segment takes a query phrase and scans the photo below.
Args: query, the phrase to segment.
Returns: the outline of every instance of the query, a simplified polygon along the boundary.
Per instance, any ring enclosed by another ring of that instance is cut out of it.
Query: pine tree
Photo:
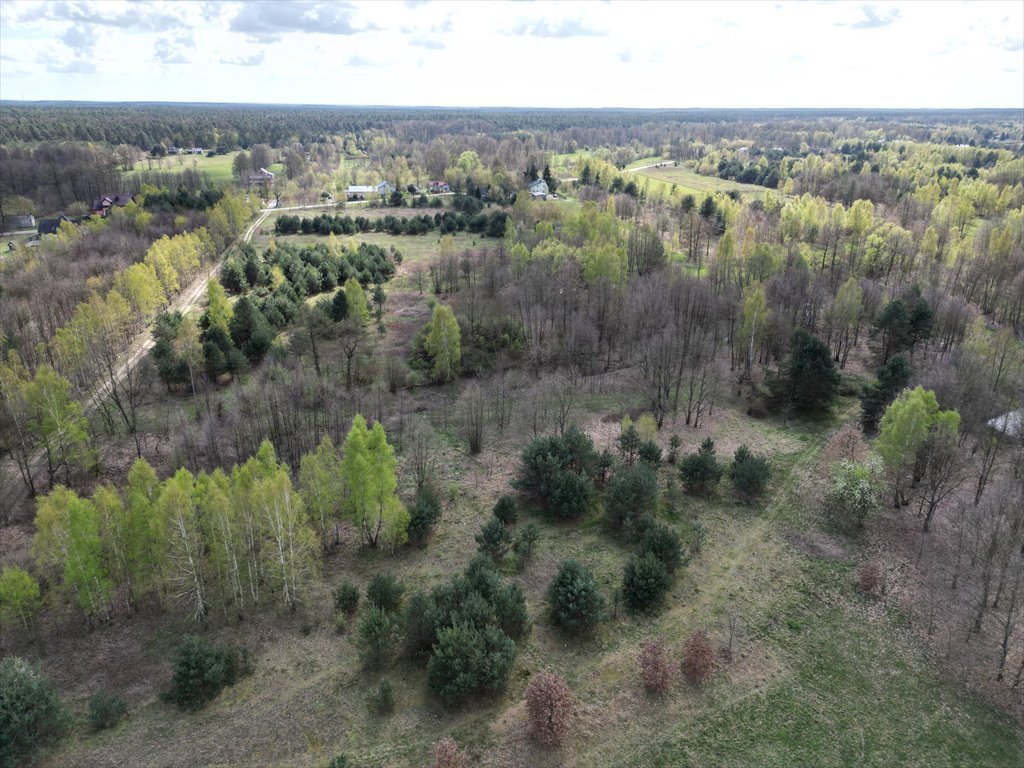
[[[791,338],[791,353],[783,381],[785,386],[784,395],[798,412],[816,414],[827,410],[839,387],[840,376],[835,367],[830,350],[821,340],[801,329],[795,329]]]

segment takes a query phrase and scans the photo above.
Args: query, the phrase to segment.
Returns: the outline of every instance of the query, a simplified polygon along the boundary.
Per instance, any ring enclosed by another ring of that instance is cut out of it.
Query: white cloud
[[[27,79],[34,99],[216,101],[372,104],[571,107],[815,107],[921,107],[1024,106],[1021,60],[1024,4],[976,1],[971,3],[869,2],[864,3],[748,2],[521,2],[340,3],[305,0],[270,2],[155,0],[148,2],[69,0],[58,2],[0,1],[4,62],[0,70],[0,91],[18,95]],[[68,74],[84,74],[91,63],[104,77],[72,79]]]

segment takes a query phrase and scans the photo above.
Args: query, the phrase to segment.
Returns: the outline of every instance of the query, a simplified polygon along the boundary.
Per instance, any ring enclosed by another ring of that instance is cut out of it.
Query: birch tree
[[[325,551],[331,545],[332,531],[334,545],[338,543],[338,526],[343,496],[341,482],[341,462],[329,436],[325,436],[314,452],[303,456],[300,467],[299,482],[303,500],[310,521],[320,535],[321,545]]]
[[[183,468],[165,482],[155,505],[155,513],[162,526],[167,543],[166,558],[162,565],[167,579],[173,588],[176,600],[187,607],[196,621],[205,620],[209,607],[207,592],[207,568],[204,559],[205,547],[200,527],[193,476],[188,470]]]
[[[281,591],[283,603],[290,611],[294,612],[300,600],[300,596],[316,572],[317,560],[316,536],[306,521],[301,498],[294,490],[287,469],[282,465],[272,476],[256,483],[255,494],[267,543],[263,550],[266,565],[265,570],[271,583]]]
[[[37,535],[31,550],[42,568],[55,575],[60,573],[64,590],[74,597],[79,605],[90,618],[105,618],[109,613],[109,603],[112,585],[104,565],[99,523],[95,507],[89,500],[80,498],[76,493],[62,486],[56,486],[50,494],[38,500],[36,519]]]

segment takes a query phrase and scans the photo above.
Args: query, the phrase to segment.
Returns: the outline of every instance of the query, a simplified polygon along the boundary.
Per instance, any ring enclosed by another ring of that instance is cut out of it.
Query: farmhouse
[[[274,173],[269,171],[266,169],[261,167],[258,172],[250,174],[248,177],[249,184],[268,184],[273,182],[275,177]]]
[[[546,200],[549,194],[549,189],[547,183],[542,179],[537,179],[529,185],[529,192],[532,199],[542,199]]]
[[[428,181],[428,191],[431,193],[450,193],[451,191],[450,185],[444,181]]]
[[[47,235],[56,235],[62,222],[71,222],[70,218],[62,214],[56,218],[40,219],[38,223],[37,232],[38,236]]]
[[[351,185],[346,189],[347,200],[365,200],[368,195],[378,195],[383,198],[395,191],[395,187],[386,181],[382,181],[375,185]]]
[[[5,224],[5,228],[10,229],[25,229],[35,227],[36,223],[35,217],[31,214],[14,214],[6,217]]]
[[[113,207],[124,207],[134,200],[131,194],[115,194],[101,197],[94,200],[90,210],[92,214],[104,217],[108,214]]]

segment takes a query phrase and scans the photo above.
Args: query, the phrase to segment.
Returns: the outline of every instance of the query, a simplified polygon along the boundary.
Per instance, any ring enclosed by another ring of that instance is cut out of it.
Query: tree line
[[[275,221],[275,233],[283,235],[297,234],[344,235],[372,232],[383,232],[393,235],[420,235],[437,231],[442,235],[463,231],[467,231],[493,237],[500,237],[504,235],[508,213],[496,209],[489,214],[480,212],[473,215],[449,211],[431,216],[424,214],[407,217],[388,215],[376,218],[357,216],[321,214],[313,217],[281,216]]]
[[[136,460],[122,489],[103,483],[87,498],[60,484],[38,499],[33,557],[56,606],[62,601],[76,604],[91,621],[105,621],[116,613],[131,613],[150,600],[176,605],[199,622],[216,610],[226,619],[272,600],[291,612],[305,599],[320,562],[320,553],[337,545],[340,522],[349,521],[365,546],[399,547],[406,541],[410,514],[396,495],[396,457],[379,421],[372,428],[357,414],[341,451],[326,437],[313,453],[303,456],[294,484],[289,467],[278,460],[269,442],[264,442],[254,456],[230,469],[195,474],[183,468],[162,482],[145,459]],[[16,566],[4,568],[5,624],[28,625],[42,606],[39,586]]]

